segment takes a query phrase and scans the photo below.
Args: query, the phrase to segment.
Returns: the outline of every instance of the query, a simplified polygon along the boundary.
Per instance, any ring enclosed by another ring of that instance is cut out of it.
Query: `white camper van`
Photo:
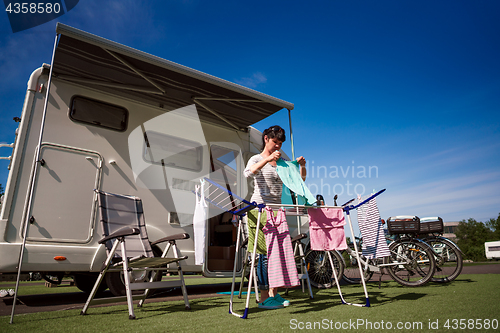
[[[500,260],[500,241],[492,241],[490,242],[485,242],[485,254],[487,259],[491,259]]]
[[[99,222],[94,189],[140,197],[143,202],[148,233],[151,240],[182,232],[193,235],[192,219],[195,205],[194,186],[203,177],[208,177],[242,197],[247,197],[249,190],[242,171],[249,157],[260,151],[261,133],[250,126],[282,109],[293,110],[293,104],[58,23],[51,65],[44,65],[34,71],[29,80],[25,101],[14,144],[0,217],[0,273],[3,280],[17,275],[20,253],[23,248],[21,273],[42,272],[48,276],[72,275],[80,288],[89,291],[105,257],[105,248],[97,243],[102,234]],[[207,276],[228,276],[232,273],[236,230],[224,214],[213,214],[207,222],[207,247],[205,265],[194,265],[193,238],[178,243],[181,253],[190,257],[182,269],[188,272],[201,272]],[[288,221],[291,227],[298,225],[296,221]]]

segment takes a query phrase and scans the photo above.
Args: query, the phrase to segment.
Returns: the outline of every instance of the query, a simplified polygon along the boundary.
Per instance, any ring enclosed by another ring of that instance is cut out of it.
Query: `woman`
[[[254,189],[250,202],[269,204],[281,204],[282,189],[283,183],[279,177],[276,170],[276,162],[281,156],[280,150],[282,143],[286,140],[285,131],[279,126],[273,126],[263,131],[262,138],[262,152],[250,158],[244,171],[245,177],[250,177],[254,178]],[[269,288],[267,274],[267,255],[260,252],[259,261],[257,272],[261,294],[261,303],[259,303],[259,308],[272,309],[277,309],[290,304],[288,300],[283,299],[277,292],[277,288]],[[300,175],[304,181],[306,177],[305,159],[302,156],[296,159],[300,166]],[[249,214],[248,218],[252,219],[256,222],[255,214]],[[265,217],[260,222],[265,224]]]

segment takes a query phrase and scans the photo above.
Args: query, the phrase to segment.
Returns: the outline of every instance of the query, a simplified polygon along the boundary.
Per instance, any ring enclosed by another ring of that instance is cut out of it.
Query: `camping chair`
[[[142,202],[140,198],[133,196],[119,195],[96,190],[98,198],[103,234],[103,238],[97,243],[106,245],[107,256],[100,273],[83,309],[81,315],[86,314],[87,310],[90,305],[124,301],[128,301],[129,319],[135,319],[133,301],[140,299],[138,306],[142,306],[151,289],[181,287],[184,299],[186,311],[190,309],[180,261],[187,259],[187,256],[179,257],[176,240],[189,238],[188,233],[178,234],[163,238],[150,244],[146,230]],[[126,296],[94,299],[100,285],[107,274],[112,272],[121,273]],[[179,281],[161,281],[162,271],[167,269],[167,264],[177,263]],[[164,242],[168,243],[161,257],[154,257],[152,246]],[[145,273],[146,278],[142,278],[137,281],[131,276],[135,273]],[[173,250],[174,258],[166,258],[171,247]],[[142,294],[132,294],[132,290],[145,290]]]
[[[305,287],[307,286],[309,293],[310,299],[314,298],[311,285],[306,263],[305,257],[305,245],[301,240],[308,237],[306,233],[301,233],[291,239],[292,244],[294,253],[295,260],[299,271],[298,277],[301,282],[302,292],[306,292]],[[288,287],[285,292],[285,295],[288,295]]]

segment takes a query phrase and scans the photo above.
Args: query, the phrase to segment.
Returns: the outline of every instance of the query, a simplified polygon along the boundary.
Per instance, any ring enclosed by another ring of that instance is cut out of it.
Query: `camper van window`
[[[169,224],[178,225],[187,225],[192,224],[193,220],[194,214],[189,214],[173,212],[170,212],[168,222],[169,220]]]
[[[212,145],[210,150],[211,156],[211,179],[215,181],[226,188],[228,185],[230,190],[235,193],[238,193],[237,184],[237,178],[238,174],[237,165],[237,158],[240,152],[231,149],[215,145]]]
[[[201,144],[197,142],[165,134],[152,131],[145,131],[144,138],[143,157],[146,162],[177,168],[198,172],[202,170],[202,162],[203,148]]]
[[[122,107],[78,96],[74,96],[72,100],[69,113],[69,117],[74,121],[80,122],[119,131],[125,131],[127,127],[128,111]]]

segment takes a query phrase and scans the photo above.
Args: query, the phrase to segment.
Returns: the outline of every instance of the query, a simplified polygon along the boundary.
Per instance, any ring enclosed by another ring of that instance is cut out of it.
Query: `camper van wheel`
[[[80,274],[74,274],[73,276],[75,284],[76,287],[80,290],[85,293],[90,294],[93,288],[95,283],[98,276],[98,274],[90,273],[82,273]],[[108,288],[106,282],[103,280],[100,285],[98,291],[97,289],[97,294],[99,294],[103,292]]]
[[[126,292],[123,277],[123,272],[108,272],[105,276],[105,281],[109,289],[113,295],[118,296],[125,296]],[[135,271],[130,274],[130,281],[132,282],[148,281],[150,277],[151,272],[139,271]],[[157,246],[151,246],[155,257],[161,257],[162,253],[161,249]],[[155,281],[161,281],[162,275],[161,273],[158,273],[155,278]],[[138,290],[133,292],[133,294],[142,294],[144,290]]]

